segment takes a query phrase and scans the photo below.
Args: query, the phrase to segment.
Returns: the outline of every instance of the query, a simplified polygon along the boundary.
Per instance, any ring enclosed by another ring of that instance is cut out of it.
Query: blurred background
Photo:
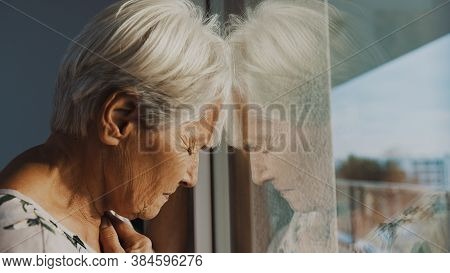
[[[338,222],[341,251],[355,251],[355,244],[369,251],[419,252],[444,251],[450,247],[449,235],[450,143],[450,78],[448,72],[450,68],[450,39],[449,8],[446,1],[329,1],[354,14],[364,14],[364,23],[366,47],[376,42],[369,50],[356,56],[346,64],[363,67],[357,75],[345,71],[340,75],[352,75],[347,79],[334,81],[332,92],[332,108],[333,142],[337,181]],[[424,239],[446,241],[441,249],[431,247],[429,242],[418,241],[418,236]],[[399,221],[404,229],[418,233],[415,239],[404,235],[405,231],[395,226]],[[389,238],[380,243],[381,234],[387,226],[392,230]],[[405,239],[418,243],[405,244]],[[369,61],[357,61],[358,57]]]
[[[447,252],[450,246],[449,231],[450,183],[450,5],[448,0],[329,0],[343,13],[338,25],[342,32],[350,33],[355,42],[351,52],[334,52],[333,36],[330,41],[331,63],[331,115],[333,130],[334,161],[336,170],[338,225],[340,251]],[[0,169],[24,150],[45,141],[49,134],[49,122],[52,104],[53,88],[59,63],[69,43],[94,14],[115,1],[111,0],[41,0],[37,1],[15,0],[0,0],[0,72],[2,83],[0,115],[2,127],[0,146]],[[254,209],[253,185],[241,183],[248,180],[248,165],[222,145],[215,154],[202,154],[198,188],[179,192],[179,203],[188,204],[175,221],[181,222],[173,237],[180,245],[177,251],[220,252],[263,252],[267,247],[269,238],[262,244],[254,243],[262,238],[255,233]],[[197,0],[206,13],[220,13],[222,20],[230,14],[243,14],[248,6],[253,7],[261,1],[215,0]],[[283,216],[268,230],[275,230],[289,222],[293,210],[267,185],[263,190],[268,197],[268,208],[274,201]],[[147,234],[151,233],[151,224],[135,221],[136,228]],[[413,230],[413,239],[403,233]],[[440,241],[439,247],[432,244],[436,240]],[[171,204],[166,209],[169,214]]]

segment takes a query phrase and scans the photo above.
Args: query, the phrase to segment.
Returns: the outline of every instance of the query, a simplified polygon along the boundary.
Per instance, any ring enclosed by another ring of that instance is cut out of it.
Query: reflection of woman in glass
[[[314,1],[267,1],[260,5],[243,20],[235,20],[229,39],[235,63],[235,77],[234,96],[236,101],[241,104],[242,135],[231,135],[232,144],[249,152],[252,180],[256,184],[265,185],[269,195],[270,223],[275,231],[267,248],[268,252],[322,252],[337,251],[333,171],[330,141],[328,90],[327,42],[328,20],[331,33],[338,31],[333,24],[335,12]],[[353,249],[359,252],[448,252],[448,210],[444,194],[427,194],[396,216],[374,228],[369,234],[358,240]],[[341,33],[344,40],[335,41],[331,52],[345,51],[352,46],[345,41],[345,34]],[[267,106],[258,112],[253,104]],[[277,106],[284,106],[281,116]]]
[[[84,29],[62,63],[57,82],[51,135],[44,144],[30,149],[17,157],[0,173],[0,252],[97,252],[101,251],[122,252],[152,252],[151,241],[133,230],[127,222],[107,211],[112,210],[125,217],[147,219],[154,218],[178,186],[192,187],[196,184],[198,155],[199,149],[212,143],[217,111],[201,112],[200,107],[222,100],[227,92],[230,80],[226,43],[212,30],[215,26],[213,20],[205,26],[200,10],[191,3],[183,0],[137,0],[116,3],[103,11]],[[198,115],[177,115],[182,105],[189,105]]]
[[[267,1],[259,5],[253,12],[249,12],[245,20],[235,19],[229,39],[232,49],[236,80],[234,88],[236,101],[244,102],[247,106],[255,104],[267,106],[258,115],[251,111],[252,107],[244,107],[241,113],[242,123],[242,137],[232,136],[233,145],[242,147],[250,152],[252,180],[257,184],[269,181],[289,205],[292,211],[285,211],[289,216],[293,213],[289,223],[282,228],[276,231],[268,250],[278,252],[337,252],[334,182],[331,149],[331,136],[329,120],[329,82],[327,70],[328,47],[327,38],[328,28],[327,7],[317,1]],[[273,105],[283,106],[284,116],[275,118],[271,110]]]

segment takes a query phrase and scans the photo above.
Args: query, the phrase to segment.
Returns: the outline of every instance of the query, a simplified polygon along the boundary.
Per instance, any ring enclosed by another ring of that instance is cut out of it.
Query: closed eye
[[[210,151],[212,148],[207,145],[205,145],[200,149],[206,152]]]

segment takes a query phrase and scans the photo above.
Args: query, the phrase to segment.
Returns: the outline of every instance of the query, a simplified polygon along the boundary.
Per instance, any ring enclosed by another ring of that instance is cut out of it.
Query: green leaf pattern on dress
[[[76,235],[71,236],[66,232],[59,228],[57,224],[51,220],[40,216],[36,208],[30,203],[24,200],[20,200],[20,199],[15,196],[8,194],[0,195],[0,206],[7,202],[15,199],[19,199],[22,206],[23,211],[26,213],[32,213],[35,217],[25,219],[13,224],[2,227],[6,230],[17,230],[29,227],[38,225],[54,234],[57,232],[64,235],[71,244],[76,248],[80,246],[86,249],[86,247],[82,240]]]
[[[402,214],[390,221],[380,224],[372,236],[377,237],[384,243],[382,248],[390,252],[396,242],[398,233],[400,229],[409,224],[417,224],[428,220],[439,214],[448,213],[447,208],[446,199],[442,198],[440,194],[430,194],[424,198],[424,202],[418,204],[414,204],[404,210]],[[418,241],[414,243],[413,247],[409,251],[413,253],[428,253],[433,251],[428,241],[420,239],[420,236],[416,236]]]

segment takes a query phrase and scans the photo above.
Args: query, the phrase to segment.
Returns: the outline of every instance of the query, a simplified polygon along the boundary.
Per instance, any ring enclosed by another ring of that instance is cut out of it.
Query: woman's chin
[[[160,211],[162,206],[151,206],[151,207],[143,211],[138,214],[138,218],[139,218],[143,220],[150,220],[154,218],[158,215]]]
[[[161,198],[158,198],[156,202],[154,202],[149,206],[148,206],[137,214],[137,218],[144,220],[149,220],[155,218],[159,213],[162,207],[168,200],[169,199],[161,195]]]
[[[154,218],[159,214],[160,210],[161,209],[153,209],[155,210],[150,210],[146,212],[144,212],[138,216],[140,219],[145,220],[150,220]]]

